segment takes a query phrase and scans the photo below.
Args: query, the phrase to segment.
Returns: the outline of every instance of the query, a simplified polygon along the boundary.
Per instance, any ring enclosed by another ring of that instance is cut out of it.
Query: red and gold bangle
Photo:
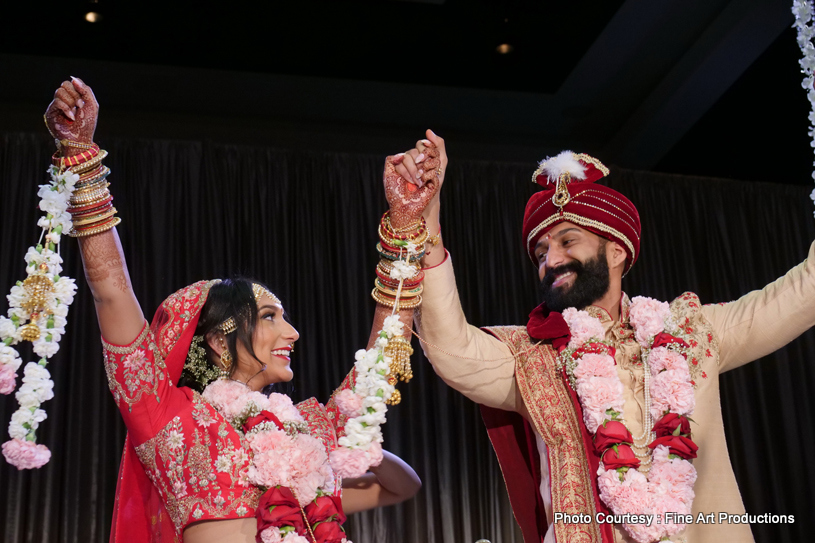
[[[93,171],[83,174],[75,186],[75,187],[80,189],[95,182],[105,178],[110,174],[110,170],[107,166],[101,165]]]
[[[380,224],[385,226],[388,231],[399,234],[406,233],[423,228],[425,225],[425,221],[423,217],[413,223],[411,223],[401,228],[393,228],[390,217],[389,210],[383,214]]]
[[[398,287],[399,281],[391,278],[389,273],[383,270],[378,265],[376,269],[376,274],[383,284],[396,288]],[[423,274],[419,272],[422,275],[418,275],[412,279],[407,279],[403,281],[403,288],[407,288],[409,289],[419,285],[423,279]]]
[[[110,205],[99,213],[89,214],[80,218],[73,219],[73,223],[75,227],[86,227],[106,221],[114,215],[117,210]]]
[[[109,184],[105,182],[96,190],[78,195],[73,195],[70,199],[70,205],[75,207],[87,205],[105,198],[110,194],[108,188]]]
[[[411,229],[410,231],[396,232],[387,224],[380,224],[379,232],[381,236],[392,239],[409,240],[420,236],[427,230],[422,226],[416,229]]]
[[[52,155],[52,162],[55,166],[59,166],[63,168],[75,166],[88,161],[92,159],[98,155],[100,151],[99,147],[96,143],[86,144],[79,142],[71,142],[68,140],[62,140],[59,144],[58,151]],[[81,153],[68,157],[63,156],[62,151],[62,147],[70,147],[84,149]]]
[[[387,307],[394,308],[392,307],[397,306],[397,310],[406,309],[412,309],[420,306],[422,302],[422,297],[420,296],[410,300],[400,300],[397,305],[396,300],[383,295],[374,287],[371,294],[374,300],[378,303]]]
[[[423,286],[419,285],[418,287],[407,291],[404,287],[399,294],[401,298],[406,300],[415,298],[423,293]],[[398,289],[391,289],[384,285],[377,278],[375,281],[375,288],[380,292],[389,296],[395,297],[397,295]]]
[[[378,277],[375,281],[375,287],[382,292],[392,296],[395,296],[398,289],[398,284],[393,286],[383,283]],[[405,298],[412,298],[422,293],[423,287],[422,285],[414,286],[409,289],[403,285],[400,295]]]
[[[69,232],[69,236],[74,237],[83,237],[92,235],[109,230],[121,223],[121,218],[117,217],[113,217],[111,220],[103,224],[89,228],[79,230],[73,229]]]
[[[80,174],[80,175],[89,171],[90,171],[99,165],[108,155],[107,151],[100,149],[99,153],[89,161],[81,163],[75,166],[69,168],[72,173]]]
[[[71,211],[72,219],[73,223],[81,224],[89,222],[87,219],[94,216],[97,216],[112,208],[112,196],[104,201],[102,201],[88,205],[82,211]]]
[[[106,198],[97,202],[94,202],[80,206],[72,206],[68,207],[67,211],[73,215],[78,216],[88,213],[95,209],[103,206],[112,202],[113,198],[109,193]]]
[[[423,218],[402,228],[394,228],[390,220],[389,212],[386,212],[383,216],[380,222],[380,228],[390,233],[401,235],[408,234],[426,229],[426,224]]]
[[[389,211],[386,211],[381,218],[380,225],[386,225],[386,228],[391,231],[397,233],[402,233],[417,229],[424,224],[424,220],[425,219],[421,218],[415,222],[408,225],[402,228],[397,229],[393,229],[390,219],[390,215]]]
[[[73,194],[79,197],[83,197],[88,194],[92,193],[107,187],[108,184],[104,177],[100,179],[90,182],[79,187],[75,187]]]
[[[65,139],[55,141],[57,142],[58,148],[66,147],[70,147],[88,150],[95,148],[98,150],[98,145],[92,142],[90,143],[76,141]]]
[[[391,240],[412,241],[420,238],[427,233],[425,228],[422,227],[410,233],[399,234],[394,232],[386,225],[381,224],[378,231],[380,239],[387,241]]]

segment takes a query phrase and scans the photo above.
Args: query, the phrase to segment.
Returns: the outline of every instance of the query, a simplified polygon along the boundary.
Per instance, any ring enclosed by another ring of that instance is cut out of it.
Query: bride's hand
[[[432,201],[437,201],[447,164],[447,158],[443,140],[428,129],[427,133],[428,139],[418,141],[415,148],[403,153],[388,157],[385,164],[384,181],[386,197],[390,206],[391,223],[397,228],[406,226],[420,219],[425,210]]]
[[[54,94],[54,99],[49,105],[45,114],[45,120],[49,131],[53,137],[61,140],[65,139],[85,143],[92,143],[98,116],[99,106],[90,87],[77,78],[72,78],[71,81],[64,81]]]

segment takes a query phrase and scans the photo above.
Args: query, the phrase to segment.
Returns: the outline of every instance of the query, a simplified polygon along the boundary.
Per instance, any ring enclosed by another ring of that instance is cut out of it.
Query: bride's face
[[[290,366],[292,347],[299,337],[299,333],[284,317],[284,311],[281,303],[263,294],[257,301],[258,309],[258,320],[256,324],[253,339],[253,348],[257,358],[265,367],[258,375],[258,363],[239,341],[237,347],[239,367],[238,371],[242,373],[242,377],[234,376],[232,377],[247,383],[249,387],[255,390],[259,390],[269,384],[290,381],[293,377],[293,372]]]

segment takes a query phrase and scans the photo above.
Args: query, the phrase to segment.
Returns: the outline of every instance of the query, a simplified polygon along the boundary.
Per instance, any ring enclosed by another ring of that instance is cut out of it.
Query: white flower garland
[[[34,353],[41,357],[38,362],[30,362],[25,366],[22,384],[15,395],[21,407],[12,415],[9,427],[10,440],[3,444],[2,449],[6,460],[19,469],[39,468],[50,460],[50,451],[43,445],[36,444],[36,431],[40,423],[48,417],[40,407],[42,403],[53,398],[53,382],[47,369],[48,359],[56,353],[67,322],[68,306],[72,303],[76,290],[75,280],[61,275],[62,261],[58,249],[62,233],[71,230],[71,216],[67,211],[71,194],[80,177],[69,170],[62,172],[53,166],[48,169],[51,179],[50,183],[41,185],[37,195],[41,198],[39,208],[47,214],[39,219],[38,224],[43,230],[39,245],[29,248],[25,255],[27,279],[13,286],[8,297],[9,304],[8,317],[0,317],[0,393],[8,394],[15,390],[17,373],[22,361],[18,352],[12,346],[22,341],[32,341]]]
[[[330,453],[331,467],[342,477],[350,478],[362,476],[370,466],[380,465],[382,458],[381,444],[383,440],[381,425],[386,422],[387,402],[394,395],[395,386],[388,381],[392,358],[386,354],[388,346],[394,338],[403,336],[404,324],[400,321],[397,309],[404,281],[415,277],[418,273],[417,267],[410,260],[417,261],[420,256],[417,244],[410,242],[404,242],[405,258],[393,262],[390,277],[399,281],[392,313],[384,319],[383,326],[373,347],[367,350],[361,349],[355,355],[356,379],[353,388],[344,390],[335,397],[338,407],[342,413],[349,417],[344,427],[346,434],[338,439],[339,447]]]
[[[797,41],[802,53],[802,57],[799,61],[804,78],[801,85],[807,92],[807,96],[812,108],[808,118],[810,124],[808,134],[812,138],[811,147],[815,148],[815,47],[811,41],[815,35],[815,28],[812,24],[813,12],[813,5],[811,0],[793,0],[792,11],[795,17],[793,27],[797,29]],[[815,189],[810,196],[815,203]],[[815,181],[815,170],[812,175]]]

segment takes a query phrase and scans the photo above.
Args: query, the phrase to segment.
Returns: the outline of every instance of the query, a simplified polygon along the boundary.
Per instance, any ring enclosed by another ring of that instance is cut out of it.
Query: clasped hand
[[[400,154],[387,157],[385,165],[384,182],[386,197],[390,207],[391,222],[396,227],[403,227],[417,221],[431,208],[437,208],[439,194],[447,165],[447,158],[444,140],[430,130],[426,131],[427,139],[417,141],[415,148]]]
[[[45,113],[45,121],[48,129],[52,136],[59,140],[68,140],[85,143],[92,143],[98,116],[99,106],[91,88],[78,78],[71,77],[71,81],[64,81],[56,91],[53,100],[49,105]]]

